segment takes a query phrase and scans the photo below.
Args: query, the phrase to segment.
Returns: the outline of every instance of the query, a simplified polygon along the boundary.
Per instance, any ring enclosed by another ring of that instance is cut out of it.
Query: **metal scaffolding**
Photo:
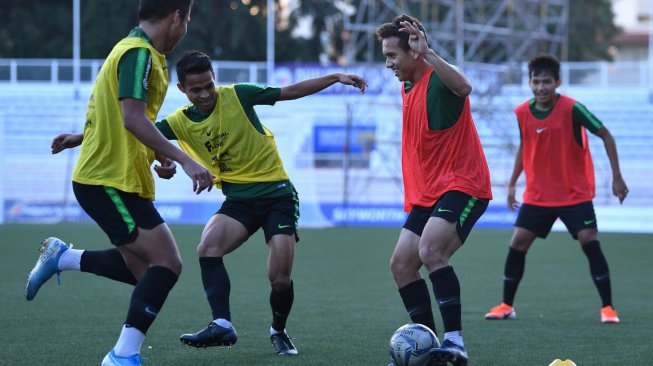
[[[346,45],[345,54],[348,60],[359,62],[374,62],[376,53],[378,61],[379,47],[375,37],[375,30],[380,24],[390,21],[395,15],[408,14],[417,17],[425,27],[430,46],[445,59],[460,66],[468,62],[490,64],[520,63],[535,53],[545,52],[557,55],[562,60],[566,60],[567,53],[568,13],[568,0],[392,0],[362,0],[353,20],[345,18],[344,29],[350,33],[349,41]]]

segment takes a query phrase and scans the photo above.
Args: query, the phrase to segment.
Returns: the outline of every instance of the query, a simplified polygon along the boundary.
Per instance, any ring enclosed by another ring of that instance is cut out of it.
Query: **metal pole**
[[[350,173],[352,154],[351,156],[353,138],[352,137],[352,118],[353,112],[351,103],[347,102],[346,105],[345,128],[345,138],[343,152],[343,203],[344,219],[342,225],[345,226],[351,226],[349,210],[350,206],[350,192],[349,188],[350,184]]]
[[[653,1],[649,1],[649,17],[648,42],[648,77],[649,99],[649,103],[653,104]]]
[[[274,84],[275,54],[274,43],[275,45],[275,13],[274,0],[267,0],[267,40],[266,63],[266,68],[267,84],[269,85]]]
[[[464,68],[464,52],[465,54],[464,45],[465,45],[464,38],[464,7],[465,5],[463,0],[456,0],[456,26],[455,35],[456,41],[455,48],[456,58],[455,62],[457,67]]]
[[[80,97],[80,92],[79,88],[80,78],[80,0],[73,0],[73,77],[74,99],[79,101]]]

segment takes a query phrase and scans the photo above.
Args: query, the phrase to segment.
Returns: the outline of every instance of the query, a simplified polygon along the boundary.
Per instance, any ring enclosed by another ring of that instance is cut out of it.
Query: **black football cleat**
[[[275,348],[277,355],[284,356],[298,355],[298,352],[291,340],[288,336],[285,331],[283,332],[277,333],[270,336],[271,343]]]
[[[237,334],[234,328],[225,328],[220,326],[213,322],[211,322],[207,327],[193,334],[184,334],[180,336],[180,341],[186,345],[198,348],[202,348],[216,346],[229,346],[234,345],[237,341]]]

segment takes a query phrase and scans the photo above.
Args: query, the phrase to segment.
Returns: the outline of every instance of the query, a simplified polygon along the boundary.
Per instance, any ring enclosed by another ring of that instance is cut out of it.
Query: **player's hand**
[[[186,174],[191,178],[193,185],[193,191],[198,194],[205,190],[210,191],[212,190],[214,176],[205,168],[190,158],[188,156],[184,161],[180,162]]]
[[[83,134],[60,134],[54,138],[51,144],[51,150],[52,154],[56,154],[68,148],[73,148],[78,146],[82,143],[83,139]]]
[[[366,88],[368,85],[366,81],[361,77],[357,75],[351,74],[340,74],[338,75],[339,79],[339,82],[346,85],[350,85],[354,86],[359,89],[362,93],[364,93]]]
[[[613,192],[614,195],[619,198],[620,204],[624,201],[629,192],[629,191],[622,177],[620,176],[619,176],[615,178],[614,177],[612,186]]]
[[[407,33],[409,36],[408,42],[411,49],[421,55],[426,54],[429,50],[425,35],[418,27],[416,23],[412,23],[407,21],[404,21],[399,24],[403,27],[398,30],[401,32]]]
[[[514,211],[518,209],[520,206],[520,202],[518,202],[515,198],[516,192],[516,188],[515,186],[511,186],[509,185],[507,189],[507,206],[510,211]]]
[[[154,169],[159,177],[163,179],[171,179],[176,173],[176,163],[172,160],[168,158],[164,158],[160,160],[159,159],[160,165],[154,165]]]

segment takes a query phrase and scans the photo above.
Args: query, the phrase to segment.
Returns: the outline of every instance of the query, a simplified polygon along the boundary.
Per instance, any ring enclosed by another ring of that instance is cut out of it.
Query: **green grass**
[[[198,350],[182,346],[177,339],[181,333],[198,331],[210,321],[210,311],[203,293],[195,249],[201,230],[201,226],[172,226],[185,262],[184,272],[146,338],[142,352],[151,365],[388,365],[387,343],[395,328],[409,322],[388,268],[388,261],[399,231],[395,228],[339,228],[301,231],[293,273],[296,297],[288,328],[300,352],[299,357],[285,358],[275,356],[267,336],[271,317],[268,303],[269,289],[266,273],[267,249],[259,233],[225,260],[232,280],[231,313],[239,335],[239,342],[232,348]],[[601,234],[602,245],[611,268],[615,306],[620,313],[622,324],[606,325],[599,323],[599,299],[589,275],[587,261],[576,243],[565,233],[554,233],[545,241],[537,241],[528,256],[525,276],[516,299],[517,320],[511,321],[485,321],[482,315],[500,300],[503,268],[510,231],[476,230],[452,261],[462,285],[464,335],[472,365],[547,365],[556,358],[573,360],[579,365],[650,365],[653,349],[650,337],[653,320],[653,267],[651,263],[653,235]],[[97,365],[116,340],[126,313],[131,287],[88,274],[63,272],[61,287],[54,279],[46,283],[32,303],[23,298],[25,276],[36,260],[38,244],[46,236],[58,236],[80,248],[103,249],[110,247],[103,233],[93,224],[23,225],[0,225],[1,248],[0,319],[0,365]],[[442,328],[436,308],[437,327]]]

